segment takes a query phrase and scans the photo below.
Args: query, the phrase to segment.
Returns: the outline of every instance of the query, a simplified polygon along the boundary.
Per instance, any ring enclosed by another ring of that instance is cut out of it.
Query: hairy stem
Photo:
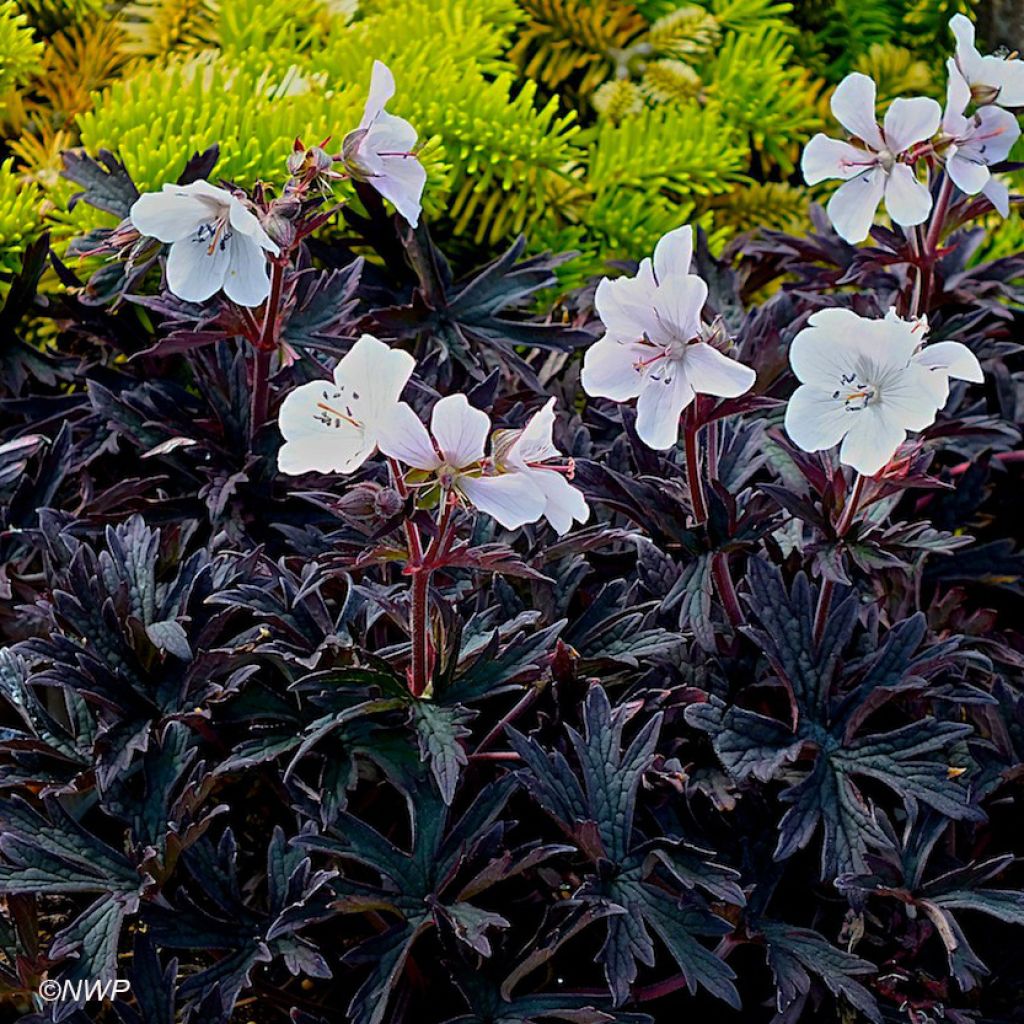
[[[429,598],[430,570],[422,566],[417,566],[413,572],[412,578],[410,612],[410,634],[412,649],[411,660],[410,689],[413,696],[419,697],[425,692],[429,677]]]
[[[729,553],[725,551],[718,551],[713,554],[711,567],[714,582],[728,619],[733,628],[737,629],[744,624],[745,620],[738,596],[729,566]]]
[[[862,474],[858,473],[836,526],[837,539],[842,539],[853,524],[867,480]],[[820,643],[823,635],[836,583],[831,579],[825,578],[822,583],[815,614],[813,633],[815,644]]]
[[[260,347],[272,351],[277,345],[277,331],[284,272],[284,266],[276,262],[272,264],[270,293],[266,305],[260,341]]]
[[[702,481],[700,475],[700,466],[697,441],[698,427],[693,423],[688,409],[684,425],[684,443],[687,479],[693,515],[696,524],[704,523],[707,518],[707,514]]]
[[[256,348],[251,363],[252,374],[250,416],[250,437],[255,437],[258,431],[264,424],[268,417],[270,393],[270,375],[272,351]]]

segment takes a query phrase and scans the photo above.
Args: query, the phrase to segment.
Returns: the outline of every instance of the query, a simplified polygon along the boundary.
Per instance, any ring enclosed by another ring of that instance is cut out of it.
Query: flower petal
[[[655,450],[668,450],[678,441],[680,414],[694,399],[694,392],[679,360],[663,360],[646,377],[638,399],[636,428],[638,436],[649,447]]]
[[[846,241],[855,244],[867,238],[879,203],[883,195],[887,176],[882,168],[876,167],[853,178],[841,185],[831,198],[827,206],[828,215],[838,234]]]
[[[379,60],[375,60],[373,64],[370,87],[359,128],[368,128],[383,110],[385,105],[393,96],[396,89],[394,77],[389,68]]]
[[[857,362],[864,352],[863,339],[871,322],[850,310],[837,307],[816,312],[810,319],[809,324],[795,336],[790,346],[789,357],[792,369],[800,383],[813,385],[829,394],[836,389],[842,376],[856,370]]]
[[[223,285],[226,296],[239,305],[249,307],[256,307],[267,298],[270,290],[270,284],[265,251],[256,239],[243,234],[235,234],[229,239],[228,246],[230,258]]]
[[[978,383],[984,382],[984,374],[976,355],[964,344],[951,341],[941,341],[924,347],[915,357],[916,362],[930,369],[944,371],[948,376],[958,379]]]
[[[544,496],[545,502],[543,515],[560,536],[570,530],[574,521],[582,524],[588,521],[590,514],[590,509],[581,491],[570,483],[563,474],[551,470],[541,469],[529,470],[530,478]]]
[[[839,454],[840,462],[851,466],[864,475],[873,476],[882,470],[892,458],[899,446],[906,439],[906,431],[883,413],[880,403],[849,415],[853,422],[845,436]]]
[[[190,302],[203,302],[212,296],[222,287],[231,261],[232,247],[222,238],[219,244],[210,247],[209,236],[194,233],[187,238],[174,242],[171,246],[166,265],[167,287],[176,296]]]
[[[834,116],[851,135],[862,140],[874,150],[884,149],[884,142],[877,124],[876,113],[876,86],[874,81],[866,75],[859,73],[848,74],[839,84],[831,97],[831,109]]]
[[[513,445],[510,454],[510,459],[518,464],[539,463],[562,455],[554,445],[552,438],[555,414],[554,410],[556,399],[552,396],[540,410],[531,417]]]
[[[971,94],[970,85],[964,77],[954,58],[948,58],[946,63],[947,69],[947,76],[946,105],[943,120],[944,127],[949,118],[962,115],[971,101]]]
[[[975,44],[975,26],[965,15],[958,13],[951,18],[949,26],[956,40],[956,55],[955,59],[964,76],[969,82],[973,81],[973,74],[981,69],[981,55]]]
[[[890,217],[895,223],[904,226],[912,226],[925,222],[932,208],[932,197],[927,187],[916,176],[912,168],[904,164],[896,164],[887,177],[885,184],[885,205]]]
[[[877,163],[874,155],[847,142],[831,138],[821,133],[817,133],[804,148],[801,161],[801,167],[806,184],[813,185],[832,178],[849,179]]]
[[[969,195],[974,195],[982,191],[992,175],[987,166],[968,158],[959,150],[953,150],[947,155],[946,170],[953,182],[960,190]]]
[[[400,402],[394,406],[391,416],[376,424],[377,445],[384,454],[410,467],[423,470],[436,470],[442,463],[435,450],[426,428],[408,403]]]
[[[643,374],[636,369],[636,365],[654,352],[651,346],[634,343],[623,343],[606,336],[589,347],[584,354],[581,382],[584,392],[593,397],[604,397],[620,402],[639,396],[644,381]]]
[[[709,344],[697,343],[687,347],[684,355],[686,374],[695,393],[730,398],[739,396],[749,391],[756,381],[756,374],[753,369],[727,356]]]
[[[363,334],[336,366],[334,376],[336,388],[342,393],[355,418],[362,423],[369,434],[375,437],[380,424],[391,416],[401,394],[415,367],[415,360],[411,355],[399,349],[393,349],[370,334]]]
[[[378,193],[393,204],[398,212],[413,229],[417,226],[421,210],[421,200],[427,177],[427,171],[415,156],[381,157],[382,167],[381,173],[370,178],[369,182]]]
[[[344,419],[329,414],[321,406],[336,403],[335,390],[330,381],[315,381],[293,389],[286,397],[279,412],[279,427],[286,442],[278,453],[278,465],[281,472],[293,475],[309,472],[332,473],[351,473],[374,452],[373,439],[368,440],[363,430]]]
[[[707,299],[708,291],[707,285],[699,276],[688,274],[681,277],[675,276],[661,280],[655,297],[654,312],[660,328],[657,337],[652,336],[653,341],[666,343],[680,338],[688,339],[699,335],[701,320],[701,312]]]
[[[941,378],[914,362],[896,380],[882,388],[879,404],[888,422],[905,430],[921,431],[934,423],[939,406],[939,399],[944,404],[945,399],[942,393],[946,389],[935,386],[941,383]]]
[[[279,247],[266,233],[255,214],[232,195],[229,207],[229,218],[231,226],[236,233],[251,239],[264,249],[276,255],[280,252]]]
[[[1008,217],[1010,212],[1009,191],[1006,185],[994,177],[990,177],[990,179],[982,191],[985,196],[993,206],[1004,218]]]
[[[840,442],[852,425],[855,414],[849,413],[841,402],[832,397],[832,393],[813,386],[804,384],[797,388],[789,400],[786,411],[784,424],[787,433],[796,445],[804,451],[813,452],[833,447]]]
[[[969,139],[961,144],[961,150],[969,152],[980,161],[991,166],[1006,159],[1022,133],[1016,116],[1011,112],[995,106],[984,106],[976,113],[977,123]]]
[[[693,252],[693,233],[691,225],[685,225],[665,234],[658,242],[654,251],[653,267],[657,280],[661,282],[674,275],[685,275],[689,273]]]
[[[491,516],[507,529],[515,529],[527,523],[537,521],[544,514],[546,501],[543,494],[533,481],[533,474],[521,473],[510,473],[492,477],[459,477],[457,484],[459,491],[479,510]]]
[[[937,132],[942,116],[941,108],[935,100],[927,97],[897,98],[890,105],[885,115],[883,126],[883,133],[889,150],[895,154],[901,153],[917,143],[931,138]]]
[[[484,412],[471,406],[464,394],[459,393],[444,397],[435,404],[431,418],[431,434],[449,465],[460,469],[474,464],[483,459],[485,445],[491,426],[490,417]]]
[[[181,190],[165,190],[161,192],[151,192],[141,195],[132,205],[129,215],[132,225],[143,235],[157,239],[162,242],[176,242],[184,239],[195,232],[199,226],[211,219],[211,209],[201,199]]]
[[[654,314],[654,303],[657,290],[649,259],[641,263],[641,273],[636,277],[604,278],[599,282],[595,295],[595,307],[610,337],[617,341],[635,342],[658,331],[658,324]]]

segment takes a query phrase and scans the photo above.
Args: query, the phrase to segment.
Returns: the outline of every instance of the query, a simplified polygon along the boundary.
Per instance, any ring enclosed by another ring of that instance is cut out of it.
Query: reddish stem
[[[736,589],[731,574],[729,563],[729,553],[725,551],[717,551],[712,556],[712,575],[720,598],[730,623],[735,630],[744,624],[745,620]]]
[[[693,421],[691,410],[688,410],[684,422],[684,441],[687,481],[689,489],[693,516],[696,524],[704,523],[707,518],[707,513],[702,482],[700,476],[700,467],[698,453],[697,436],[699,428]]]
[[[250,438],[255,437],[258,431],[266,421],[268,417],[270,394],[270,374],[272,351],[256,347],[251,363],[252,375],[250,417]]]

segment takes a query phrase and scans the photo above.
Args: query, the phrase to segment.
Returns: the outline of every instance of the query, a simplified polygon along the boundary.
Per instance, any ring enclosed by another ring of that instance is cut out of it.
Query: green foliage
[[[41,223],[39,209],[41,198],[38,188],[33,184],[22,183],[13,169],[13,160],[9,159],[0,165],[0,274],[12,272],[20,267],[22,254],[26,246],[41,233]],[[0,288],[4,287],[0,277]]]
[[[20,12],[14,0],[1,0],[0,5],[0,95],[22,83],[27,79],[33,67],[38,61],[42,52],[42,45],[35,40],[26,16]]]
[[[762,224],[795,229],[807,206],[796,167],[801,147],[828,122],[828,87],[852,69],[877,78],[881,105],[905,93],[942,94],[941,54],[948,51],[948,17],[970,0],[410,0],[309,0],[298,17],[292,8],[259,0],[137,0],[115,5],[96,0],[0,0],[0,81],[7,90],[4,132],[20,178],[44,190],[57,241],[87,227],[85,211],[65,209],[74,188],[59,178],[62,149],[115,149],[142,190],[175,178],[191,155],[218,141],[222,157],[213,173],[249,185],[256,179],[279,183],[292,139],[339,141],[359,121],[374,58],[394,71],[398,91],[388,108],[416,125],[429,175],[424,204],[438,231],[462,249],[491,251],[524,230],[535,247],[572,246],[584,255],[561,273],[567,281],[600,267],[604,258],[635,257],[686,217],[699,217],[717,239]],[[350,201],[353,192],[342,183],[337,198]],[[726,195],[742,182],[743,195]]]

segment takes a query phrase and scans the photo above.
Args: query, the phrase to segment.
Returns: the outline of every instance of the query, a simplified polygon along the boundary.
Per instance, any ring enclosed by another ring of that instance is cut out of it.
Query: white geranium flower
[[[132,205],[129,215],[132,225],[142,234],[171,244],[166,266],[167,286],[171,292],[186,301],[202,303],[222,288],[229,299],[241,306],[255,307],[267,298],[270,289],[266,253],[277,255],[280,250],[263,229],[255,215],[232,193],[202,180],[187,185],[165,184],[162,191],[143,194]]]
[[[883,319],[866,319],[847,309],[831,308],[812,314],[808,327],[799,332],[791,345],[790,364],[801,384],[790,398],[785,417],[785,429],[795,444],[806,451],[817,451],[841,444],[839,460],[868,476],[881,472],[911,430],[919,431],[930,425],[947,398],[949,377],[980,381],[981,369],[972,353],[961,343],[945,342],[921,349],[927,327],[926,320],[905,321],[891,312]]]
[[[491,429],[490,419],[486,413],[471,406],[463,393],[441,398],[432,409],[430,433],[407,403],[398,403],[386,422],[380,425],[378,444],[383,453],[414,469],[429,475],[428,486],[439,485],[445,494],[451,494],[491,516],[508,529],[515,529],[544,515],[547,501],[530,474],[516,473],[485,475],[489,468],[485,455],[485,444]]]
[[[371,335],[365,333],[335,367],[333,382],[321,381],[304,384],[289,393],[279,411],[279,426],[285,441],[279,452],[278,465],[281,472],[294,475],[310,472],[351,474],[377,450],[380,425],[392,417],[400,396],[415,366],[414,358],[404,351],[392,349]]]
[[[975,26],[964,14],[957,14],[950,20],[950,28],[956,39],[955,63],[969,87],[975,102],[980,105],[996,103],[1004,107],[1024,107],[1024,62],[1014,56],[990,55],[983,56],[978,50],[975,43]]]
[[[421,199],[427,176],[426,171],[413,152],[417,139],[417,132],[408,121],[387,112],[383,107],[395,92],[395,81],[391,72],[381,61],[374,61],[370,90],[359,127],[348,133],[343,142],[342,156],[347,169],[352,176],[368,183],[386,199],[391,201],[402,217],[413,227],[417,226],[421,208]]]
[[[834,177],[845,181],[831,198],[827,208],[830,219],[840,236],[850,243],[857,243],[867,238],[877,208],[883,197],[889,217],[898,225],[909,226],[920,224],[928,217],[932,204],[929,190],[917,177],[907,155],[915,145],[931,138],[939,127],[941,112],[939,105],[930,98],[895,99],[890,106],[880,128],[875,117],[876,86],[871,77],[854,72],[843,79],[832,96],[831,107],[833,114],[851,136],[850,141],[837,140],[820,133],[816,134],[805,147],[802,158],[802,168],[806,183],[813,185]]]
[[[748,392],[757,378],[753,370],[729,358],[709,344],[700,316],[707,297],[706,282],[688,272],[692,255],[692,229],[687,225],[665,235],[656,245],[653,262],[645,257],[635,278],[602,279],[596,292],[595,304],[607,333],[585,352],[581,384],[588,395],[624,402],[637,397],[637,435],[654,450],[667,450],[678,441],[680,415],[698,393],[733,398]]]
[[[952,58],[947,61],[948,71],[947,100],[942,125],[943,131],[950,141],[943,151],[947,172],[956,186],[969,196],[982,192],[1005,218],[1009,215],[1009,194],[1006,186],[992,176],[988,166],[1005,160],[1021,133],[1016,116],[998,106],[983,106],[970,116],[965,116],[964,112],[971,101],[970,87]]]
[[[573,472],[572,459],[566,465],[551,465],[552,460],[561,459],[563,454],[555,447],[552,437],[555,415],[555,399],[551,398],[542,409],[533,415],[521,431],[497,431],[492,439],[493,464],[498,473],[517,473],[527,475],[530,481],[543,496],[545,502],[543,516],[560,535],[569,531],[574,521],[585,524],[591,513],[582,493],[569,482]]]

